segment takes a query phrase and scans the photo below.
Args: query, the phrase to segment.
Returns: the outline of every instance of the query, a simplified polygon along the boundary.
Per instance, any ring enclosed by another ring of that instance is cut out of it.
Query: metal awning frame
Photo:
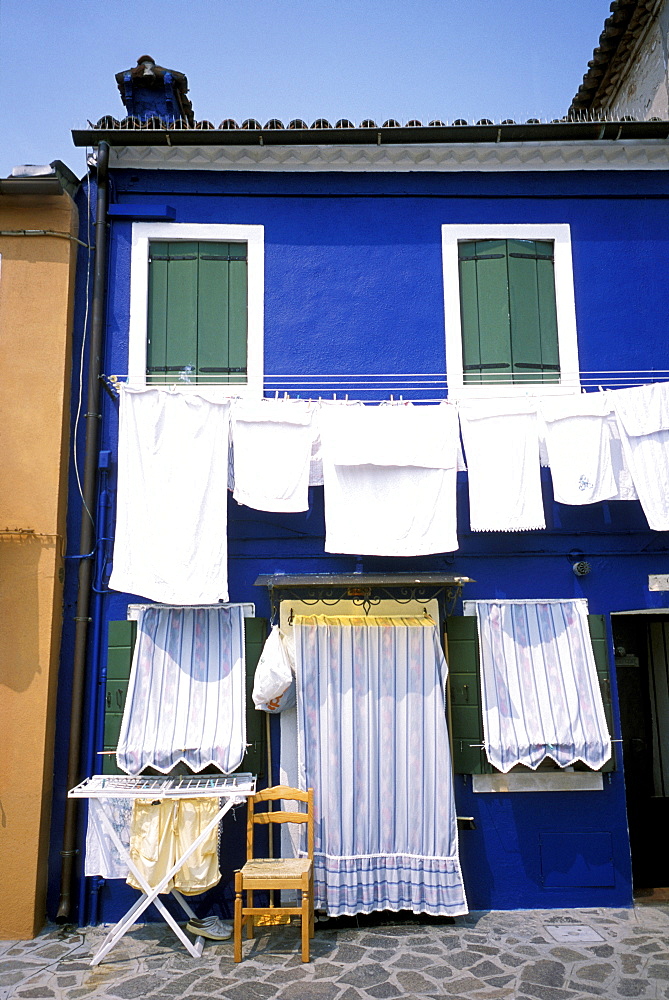
[[[476,582],[468,577],[434,573],[416,574],[372,574],[368,573],[338,574],[293,574],[259,575],[254,585],[267,587],[269,591],[272,621],[277,621],[281,602],[288,599],[314,605],[320,603],[334,607],[343,600],[351,601],[366,614],[382,600],[392,600],[401,605],[414,601],[425,604],[436,599],[443,619],[452,613],[465,583]]]

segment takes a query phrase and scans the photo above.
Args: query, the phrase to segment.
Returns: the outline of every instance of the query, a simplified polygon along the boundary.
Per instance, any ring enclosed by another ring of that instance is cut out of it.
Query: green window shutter
[[[500,240],[463,242],[458,244],[460,278],[464,381],[508,380],[511,375],[511,332],[509,308],[506,241]]]
[[[152,243],[150,244],[149,265],[148,335],[147,346],[147,373],[151,376],[150,382],[177,382],[183,370],[190,367],[194,374],[197,364],[197,320],[198,298],[198,244],[193,242]]]
[[[267,633],[267,620],[263,618],[244,618],[246,670],[246,728],[247,750],[240,766],[240,771],[247,771],[257,776],[264,775],[266,770],[266,725],[267,713],[256,710],[252,698],[252,694],[255,671],[264,645]]]
[[[605,620],[603,615],[588,615],[588,622],[597,672],[609,732],[613,737],[613,716],[608,648]],[[599,771],[608,772],[615,770],[615,752]],[[581,770],[581,765],[576,766]],[[590,770],[584,766],[584,770]]]
[[[478,303],[477,266],[474,257],[475,243],[459,243],[459,271],[461,312],[464,382],[481,382],[481,351]]]
[[[537,258],[537,291],[539,302],[540,334],[541,342],[541,358],[544,374],[543,381],[558,382],[560,366],[558,343],[557,312],[555,286],[554,251],[553,244],[537,243],[539,254]],[[551,257],[544,251],[545,256],[541,256],[543,247],[547,247]]]
[[[215,382],[234,383],[246,382],[247,358],[247,246],[243,243],[201,243],[199,247],[198,324],[198,380]]]
[[[151,382],[176,382],[185,368],[190,369],[188,376],[191,382],[246,383],[247,361],[247,245],[243,243],[179,242],[151,242],[149,260],[147,371]]]
[[[168,246],[151,244],[149,259],[149,274],[147,336],[147,366],[148,384],[167,381],[166,367],[167,333],[167,304],[168,264],[166,251],[161,255],[157,247],[161,248]]]
[[[447,628],[451,738],[453,750],[453,767],[455,773],[470,774],[491,773],[493,769],[489,762],[482,747],[483,739],[477,620],[475,616],[454,617],[447,618]]]
[[[136,634],[136,621],[109,621],[107,661],[107,675],[105,697],[105,710],[103,750],[108,751],[115,751],[117,747],[128,685]],[[99,770],[102,774],[121,774],[125,773],[118,768],[114,754],[106,753],[99,759],[103,762]]]
[[[549,241],[523,240],[483,240],[458,242],[464,382],[501,380],[557,382],[559,375],[559,358],[553,253],[553,243]]]
[[[557,328],[553,252],[553,244],[547,241],[507,240],[508,255],[509,295],[512,337],[512,357],[515,382],[531,380],[535,381],[556,382],[559,372]]]

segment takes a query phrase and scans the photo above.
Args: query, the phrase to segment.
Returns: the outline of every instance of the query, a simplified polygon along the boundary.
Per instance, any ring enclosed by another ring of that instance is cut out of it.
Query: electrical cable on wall
[[[77,444],[77,437],[83,399],[84,359],[87,340],[90,297],[91,251],[91,183],[90,170],[87,176],[87,200],[86,204],[87,222],[87,237],[86,241],[87,249],[86,281],[85,292],[85,307],[79,365],[78,397],[73,432],[73,464],[77,486],[85,510],[93,525],[94,519],[85,499],[80,474]],[[86,152],[86,162],[88,163],[89,152],[87,147]]]

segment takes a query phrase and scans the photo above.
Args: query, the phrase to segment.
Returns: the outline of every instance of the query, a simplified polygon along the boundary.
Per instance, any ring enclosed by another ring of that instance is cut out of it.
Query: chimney
[[[188,85],[186,76],[178,71],[170,70],[156,64],[150,55],[142,55],[137,61],[137,65],[131,69],[116,74],[116,80],[127,115],[141,123],[158,120],[167,125],[172,125],[180,120],[191,126],[195,125],[191,102],[187,99]]]

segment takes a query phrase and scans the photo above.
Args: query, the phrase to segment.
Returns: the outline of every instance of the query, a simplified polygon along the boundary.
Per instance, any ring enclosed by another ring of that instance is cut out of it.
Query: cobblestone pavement
[[[60,929],[50,926],[33,942],[0,942],[0,1000],[19,998],[65,1000],[107,998],[166,1000],[217,998],[228,1000],[379,1000],[437,998],[490,1000],[507,997],[547,1000],[591,1000],[595,998],[669,998],[669,905],[647,905],[628,910],[591,909],[571,910],[474,912],[450,924],[417,922],[341,929],[319,928],[312,944],[312,962],[304,966],[299,959],[299,929],[291,926],[259,931],[254,942],[244,942],[244,962],[234,965],[231,942],[207,942],[201,959],[192,959],[165,924],[136,925],[97,968],[89,967],[90,956],[106,932],[105,927]]]

